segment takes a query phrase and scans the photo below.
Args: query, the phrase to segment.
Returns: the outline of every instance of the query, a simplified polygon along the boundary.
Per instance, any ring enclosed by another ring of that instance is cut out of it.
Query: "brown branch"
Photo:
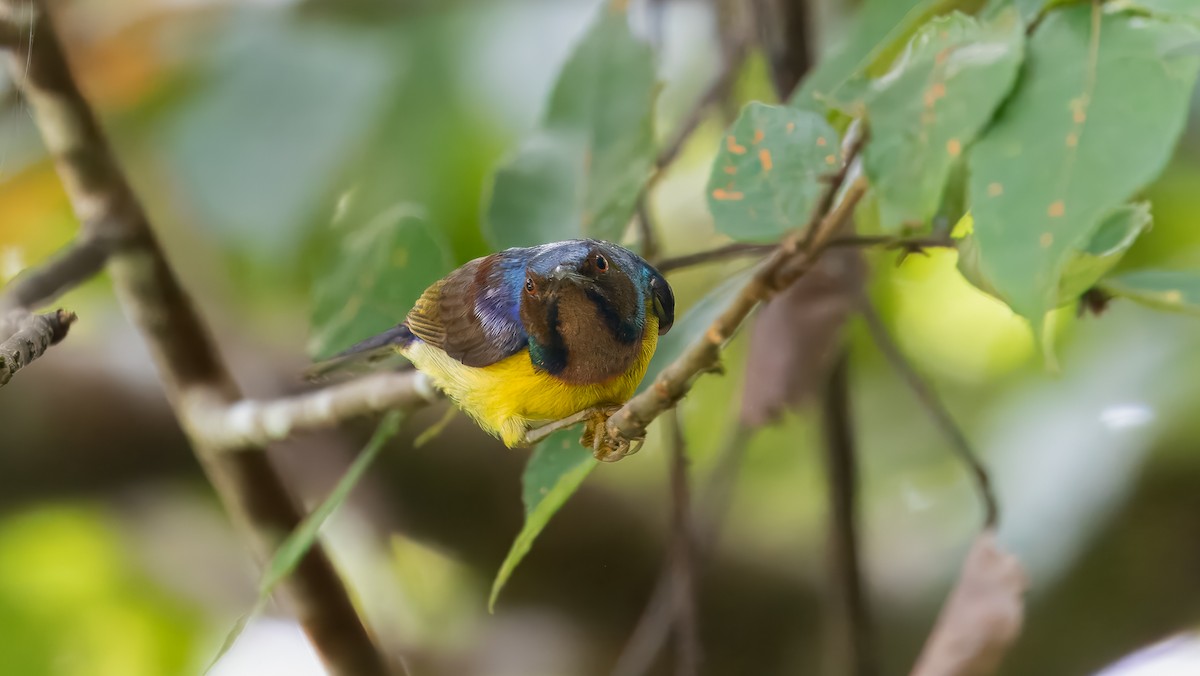
[[[709,557],[729,506],[745,449],[754,430],[736,421],[732,430],[725,437],[717,453],[717,457],[701,495],[694,508],[694,559],[697,567]],[[611,676],[639,676],[648,672],[670,633],[674,611],[673,596],[673,572],[669,562],[663,568],[648,602],[628,642],[618,658]]]
[[[440,399],[440,392],[434,389],[424,374],[409,370],[373,374],[303,394],[264,401],[242,400],[230,405],[212,399],[205,390],[198,390],[184,405],[187,415],[202,432],[206,446],[213,452],[261,445],[285,439],[295,433],[333,427],[351,418],[395,410],[408,411],[417,409]]]
[[[706,112],[711,106],[727,97],[744,62],[746,51],[745,45],[739,44],[724,60],[721,70],[710,85],[688,111],[671,138],[659,151],[655,160],[654,170],[644,185],[638,198],[635,219],[641,241],[643,257],[650,261],[657,259],[661,249],[654,223],[649,212],[648,198],[651,191],[664,175],[666,170],[675,160],[703,120]]]
[[[661,248],[655,224],[650,214],[648,202],[648,187],[639,196],[636,208],[635,218],[640,240],[642,257],[648,261],[654,261],[659,256]]]
[[[695,528],[693,524],[685,437],[677,408],[667,413],[671,465],[670,469],[672,506],[670,569],[671,575],[677,676],[696,676],[699,672],[700,649],[698,636],[694,565],[695,545]]]
[[[0,296],[0,312],[15,308],[34,308],[47,304],[96,275],[102,270],[107,259],[108,251],[102,240],[84,237],[75,241],[39,267],[25,271],[7,285]]]
[[[955,421],[945,406],[901,351],[891,336],[878,313],[871,303],[865,301],[861,309],[871,337],[885,358],[904,380],[920,404],[950,444],[953,450],[971,473],[977,494],[984,511],[984,529],[994,529],[999,517],[998,503],[992,488],[988,471],[971,446],[965,434]]]
[[[8,336],[0,345],[0,388],[8,383],[18,371],[43,355],[48,348],[62,340],[67,335],[70,325],[76,320],[76,314],[59,309],[55,312],[39,315],[15,312],[0,322],[0,335]]]
[[[204,430],[191,419],[185,401],[199,395],[230,406],[242,399],[236,385],[221,360],[207,330],[159,246],[140,203],[130,187],[92,110],[78,89],[44,3],[21,0],[1,0],[0,15],[15,16],[28,7],[34,10],[27,28],[36,34],[36,40],[17,43],[8,50],[9,73],[25,96],[87,238],[100,239],[111,250],[108,267],[124,309],[141,332],[154,357],[170,399],[216,492],[263,562],[267,561],[285,537],[300,523],[302,515],[262,447],[250,445],[218,455],[205,443]],[[387,661],[375,646],[324,549],[318,544],[304,557],[284,586],[307,633],[331,674],[360,676],[389,673]]]
[[[741,257],[760,256],[775,250],[779,244],[734,243],[708,250],[680,256],[664,259],[655,265],[656,269],[661,273],[666,273],[693,266],[713,262],[717,262]]]
[[[869,610],[862,578],[857,531],[857,501],[858,475],[849,392],[848,355],[844,347],[821,396],[823,444],[830,506],[829,533],[829,558],[835,603],[829,607],[836,639],[833,644],[844,648],[849,662],[844,672],[858,676],[869,676],[880,673]]]
[[[841,224],[850,218],[856,205],[867,189],[867,182],[860,177],[851,184],[835,207],[833,195],[843,187],[847,170],[861,146],[856,143],[846,155],[846,165],[831,179],[826,191],[830,196],[821,200],[822,209],[815,211],[807,227],[786,237],[700,338],[687,348],[681,356],[661,371],[652,386],[630,400],[607,421],[608,435],[614,439],[635,439],[643,437],[648,424],[673,405],[689,391],[696,376],[715,367],[719,361],[721,349],[759,303],[769,299],[810,269]]]

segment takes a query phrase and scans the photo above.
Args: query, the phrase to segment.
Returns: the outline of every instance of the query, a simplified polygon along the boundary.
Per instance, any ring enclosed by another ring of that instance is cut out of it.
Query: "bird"
[[[603,429],[608,417],[636,392],[661,337],[674,323],[675,298],[666,279],[640,255],[611,242],[593,239],[573,239],[534,246],[510,248],[467,262],[427,288],[400,324],[355,344],[317,367],[313,372],[325,372],[351,360],[372,359],[398,352],[483,428],[511,448],[525,445],[526,432],[536,425],[581,416],[586,424],[580,443],[591,447],[599,459],[617,459],[630,450],[628,440],[608,440]]]

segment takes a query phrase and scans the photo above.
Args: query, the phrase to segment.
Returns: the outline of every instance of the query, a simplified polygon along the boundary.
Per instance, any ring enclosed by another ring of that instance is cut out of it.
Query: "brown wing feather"
[[[413,334],[428,344],[436,347],[468,366],[479,367],[490,365],[515,353],[522,347],[507,343],[497,344],[486,332],[477,311],[476,300],[479,290],[486,282],[486,274],[491,262],[488,256],[467,263],[427,289],[408,314],[406,323]]]

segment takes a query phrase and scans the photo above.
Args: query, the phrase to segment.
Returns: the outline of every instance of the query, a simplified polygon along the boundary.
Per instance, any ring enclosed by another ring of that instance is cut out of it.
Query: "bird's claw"
[[[584,430],[579,441],[585,447],[592,449],[595,458],[602,462],[615,462],[626,456],[638,453],[644,441],[644,437],[631,440],[620,436],[613,436],[609,435],[606,424],[609,417],[619,410],[619,406],[603,408],[595,408],[585,420]]]

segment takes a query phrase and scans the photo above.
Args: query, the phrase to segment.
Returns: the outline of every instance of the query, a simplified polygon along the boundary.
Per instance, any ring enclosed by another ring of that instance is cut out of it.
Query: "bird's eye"
[[[608,270],[608,261],[603,255],[597,254],[594,263],[596,270],[602,273]]]
[[[536,286],[532,279],[527,277],[525,284],[525,291],[531,295],[536,295]]]

